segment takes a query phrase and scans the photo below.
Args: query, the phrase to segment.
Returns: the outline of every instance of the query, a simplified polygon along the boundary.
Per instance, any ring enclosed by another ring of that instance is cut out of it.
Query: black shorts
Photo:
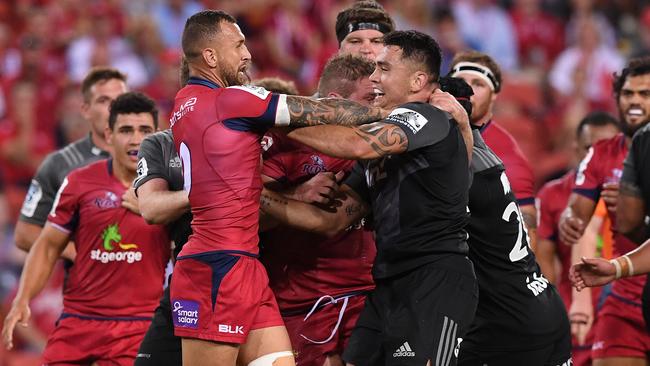
[[[523,365],[530,366],[570,366],[573,364],[571,360],[571,350],[572,346],[570,330],[567,323],[566,329],[547,344],[536,349],[499,351],[489,350],[479,350],[480,345],[473,344],[469,341],[461,341],[458,364],[460,366],[474,366],[478,365],[489,366],[519,366]]]
[[[357,366],[374,365],[414,365],[423,366],[431,359],[431,366],[444,365],[456,365],[456,349],[458,338],[462,338],[473,319],[478,301],[478,287],[472,264],[466,257],[452,256],[453,257],[419,267],[405,274],[387,279],[376,280],[376,289],[366,299],[365,307],[350,338],[348,346],[343,355],[344,360]]]
[[[170,285],[164,291],[159,305],[156,309],[150,326],[141,344],[135,361],[134,366],[182,366],[181,338],[174,336],[174,329],[172,321],[172,311],[170,301]]]

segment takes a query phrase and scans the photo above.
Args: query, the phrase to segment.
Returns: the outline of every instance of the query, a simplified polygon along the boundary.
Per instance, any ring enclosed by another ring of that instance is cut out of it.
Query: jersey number
[[[180,155],[182,162],[182,167],[184,182],[184,190],[189,193],[191,188],[191,159],[190,152],[188,148],[184,142],[180,143]]]
[[[518,224],[518,234],[517,239],[512,249],[509,254],[509,258],[511,262],[516,262],[524,258],[528,255],[528,251],[527,244],[530,241],[528,235],[527,229],[523,223],[523,219],[518,207],[515,202],[511,202],[506,208],[502,216],[502,219],[507,222],[510,222],[510,218],[514,212],[517,216]],[[526,237],[526,243],[523,242],[524,236],[524,232]]]

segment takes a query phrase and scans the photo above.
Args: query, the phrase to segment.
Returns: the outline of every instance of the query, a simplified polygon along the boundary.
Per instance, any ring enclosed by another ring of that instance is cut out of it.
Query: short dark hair
[[[618,101],[623,86],[628,77],[633,76],[638,76],[643,75],[650,74],[650,56],[644,56],[631,59],[626,67],[619,73],[613,73],[613,90],[616,100]]]
[[[143,93],[137,92],[128,92],[118,96],[118,97],[111,102],[109,116],[109,128],[113,130],[118,115],[129,114],[150,113],[153,118],[155,128],[158,129],[158,111],[154,101]]]
[[[430,36],[421,32],[412,30],[406,31],[394,31],[387,34],[383,38],[385,46],[396,46],[401,48],[402,52],[402,58],[410,60],[421,64],[425,67],[427,72],[431,74],[430,82],[437,82],[440,74],[441,61],[442,56],[440,47],[436,41]]]
[[[81,91],[85,102],[89,102],[91,95],[90,89],[98,83],[102,83],[112,79],[116,79],[122,81],[126,83],[127,79],[127,76],[118,70],[113,68],[103,67],[94,67],[87,73],[83,80],[81,84]]]
[[[457,64],[461,62],[470,62],[479,64],[488,68],[492,73],[496,82],[494,93],[499,93],[501,89],[502,81],[502,75],[501,70],[498,64],[488,55],[484,53],[477,51],[469,51],[461,52],[455,55],[452,61],[451,68],[453,68]]]
[[[351,8],[358,8],[356,9],[363,8],[376,9],[378,10],[385,11],[382,5],[376,1],[374,0],[356,0],[351,6]]]
[[[360,56],[347,54],[335,56],[329,60],[325,66],[318,84],[318,93],[322,98],[331,92],[335,92],[346,98],[350,96],[354,90],[354,84],[360,79],[369,77],[374,72],[374,62]]]
[[[182,50],[186,59],[190,60],[200,55],[201,53],[200,45],[207,40],[217,35],[220,30],[220,23],[225,22],[236,23],[236,19],[224,11],[216,10],[204,10],[193,15],[188,18],[185,24],[182,36]]]
[[[621,126],[619,121],[614,117],[608,113],[601,111],[596,111],[588,114],[580,121],[576,129],[576,136],[579,138],[586,126],[596,126],[600,127],[610,125],[615,126],[619,131]]]
[[[363,3],[372,3],[367,1],[357,3],[346,9],[338,13],[335,25],[335,31],[339,46],[342,41],[349,33],[349,25],[353,23],[375,23],[388,31],[393,31],[395,28],[395,23],[385,10],[379,4],[379,7],[362,6]]]
[[[276,77],[268,77],[259,79],[252,82],[253,85],[262,87],[271,92],[276,93],[290,95],[298,95],[298,91],[296,86],[293,81],[286,80]]]

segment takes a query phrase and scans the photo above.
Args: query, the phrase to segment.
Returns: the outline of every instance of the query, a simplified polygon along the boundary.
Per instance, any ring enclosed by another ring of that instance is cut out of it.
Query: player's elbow
[[[26,252],[29,252],[40,231],[40,227],[31,224],[27,224],[19,220],[15,229],[14,235],[14,239],[16,247]]]
[[[169,220],[166,219],[165,215],[154,208],[146,204],[140,204],[139,208],[141,215],[147,224],[154,225],[162,225],[167,224]]]
[[[15,245],[17,248],[26,252],[30,252],[29,251],[33,243],[23,234],[16,231],[15,236]]]

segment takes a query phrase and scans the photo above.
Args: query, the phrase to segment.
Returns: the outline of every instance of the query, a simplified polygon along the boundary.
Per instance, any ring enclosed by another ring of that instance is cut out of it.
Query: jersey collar
[[[210,88],[211,89],[216,89],[220,87],[219,85],[209,80],[197,77],[190,77],[187,84],[190,85],[202,85]]]
[[[491,125],[492,121],[491,118],[489,121],[484,124],[484,125],[479,128],[479,130],[481,133],[485,133],[485,132],[490,125]]]

